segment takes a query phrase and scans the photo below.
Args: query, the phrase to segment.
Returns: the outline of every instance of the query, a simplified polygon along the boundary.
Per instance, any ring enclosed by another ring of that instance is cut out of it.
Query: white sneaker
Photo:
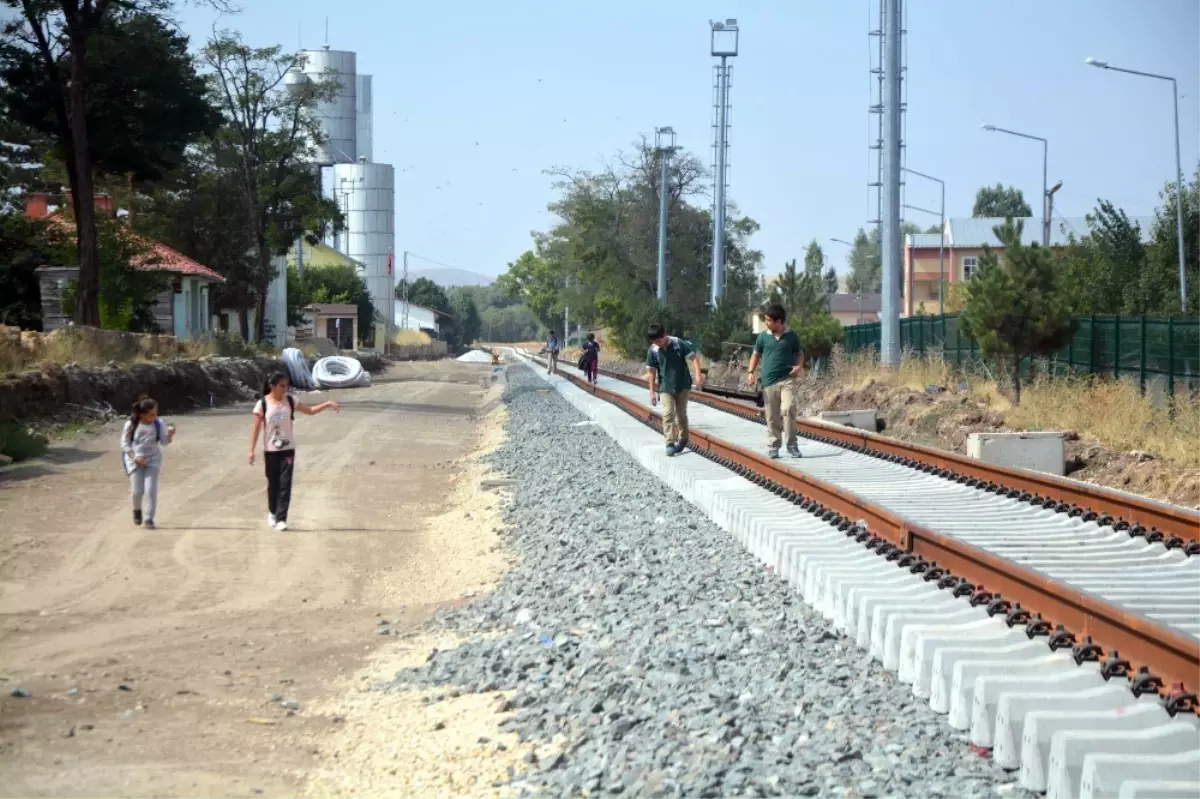
[[[274,514],[268,513],[268,527],[275,527],[277,520]]]
[[[274,528],[279,531],[285,531],[288,529],[288,525],[286,521],[275,521]]]

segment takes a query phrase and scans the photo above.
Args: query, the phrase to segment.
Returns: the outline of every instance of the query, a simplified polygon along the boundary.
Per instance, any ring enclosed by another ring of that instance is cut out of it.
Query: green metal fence
[[[1055,373],[1099,374],[1136,379],[1144,392],[1148,381],[1160,380],[1169,394],[1200,389],[1200,319],[1189,317],[1161,317],[1096,315],[1077,317],[1078,329],[1071,342],[1047,360]],[[960,366],[980,358],[976,343],[960,333],[956,315],[912,317],[900,320],[901,349],[920,353],[940,348],[946,360]],[[846,326],[844,345],[847,354],[880,346],[880,323]]]

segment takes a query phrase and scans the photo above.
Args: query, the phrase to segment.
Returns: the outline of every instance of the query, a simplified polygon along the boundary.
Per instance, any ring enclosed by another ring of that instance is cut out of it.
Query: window
[[[963,256],[961,260],[963,279],[970,280],[974,275],[977,269],[978,263],[977,256]]]

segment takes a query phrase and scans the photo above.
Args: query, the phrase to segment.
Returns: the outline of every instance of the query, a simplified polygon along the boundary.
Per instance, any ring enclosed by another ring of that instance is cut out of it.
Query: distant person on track
[[[263,394],[253,409],[254,418],[248,460],[250,466],[255,464],[258,437],[265,427],[264,446],[264,462],[268,488],[268,525],[281,532],[288,528],[287,520],[290,504],[295,458],[294,416],[296,412],[311,416],[330,409],[340,413],[340,405],[332,400],[313,406],[298,401],[288,393],[289,378],[284,374],[278,372],[271,375],[264,386]]]
[[[594,333],[588,333],[585,341],[582,346],[582,354],[580,360],[580,369],[585,372],[586,379],[594,386],[597,382],[600,345],[597,341]]]
[[[547,355],[547,372],[551,374],[555,373],[559,354],[561,347],[560,343],[554,330],[550,330],[546,343],[545,348]]]
[[[766,308],[764,316],[767,329],[758,335],[748,368],[750,384],[754,384],[756,368],[761,364],[761,379],[768,432],[768,456],[778,459],[782,432],[785,436],[788,455],[801,457],[797,441],[797,431],[795,417],[799,386],[799,377],[803,372],[804,352],[797,334],[786,327],[786,311],[781,305],[773,304]]]
[[[661,396],[662,404],[662,425],[666,448],[666,454],[670,457],[684,451],[688,442],[688,427],[687,404],[690,391],[693,386],[702,387],[703,379],[696,353],[688,342],[673,336],[668,336],[662,324],[654,323],[648,328],[648,339],[651,345],[648,350],[646,362],[651,404],[657,405]]]
[[[133,505],[133,521],[135,525],[144,525],[146,529],[155,530],[155,517],[162,462],[161,447],[172,443],[175,435],[175,426],[163,422],[158,415],[158,403],[153,399],[142,394],[133,404],[130,417],[125,423],[121,437],[122,460],[129,479]]]

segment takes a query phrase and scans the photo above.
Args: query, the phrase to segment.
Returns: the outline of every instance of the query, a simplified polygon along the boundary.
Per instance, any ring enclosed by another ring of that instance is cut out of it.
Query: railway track
[[[803,459],[770,460],[764,456],[760,412],[744,400],[696,393],[689,447],[706,460],[642,455],[643,462],[674,475],[675,485],[799,590],[801,594],[922,697],[1004,766],[1019,769],[1022,786],[1054,796],[1126,796],[1165,796],[1200,795],[1200,742],[1195,691],[1200,673],[1200,559],[1194,558],[1200,514],[1065,479],[988,466],[957,456],[834,425],[803,421]],[[640,380],[609,373],[591,387],[577,370],[560,365],[560,375],[580,389],[653,427],[660,421]]]

